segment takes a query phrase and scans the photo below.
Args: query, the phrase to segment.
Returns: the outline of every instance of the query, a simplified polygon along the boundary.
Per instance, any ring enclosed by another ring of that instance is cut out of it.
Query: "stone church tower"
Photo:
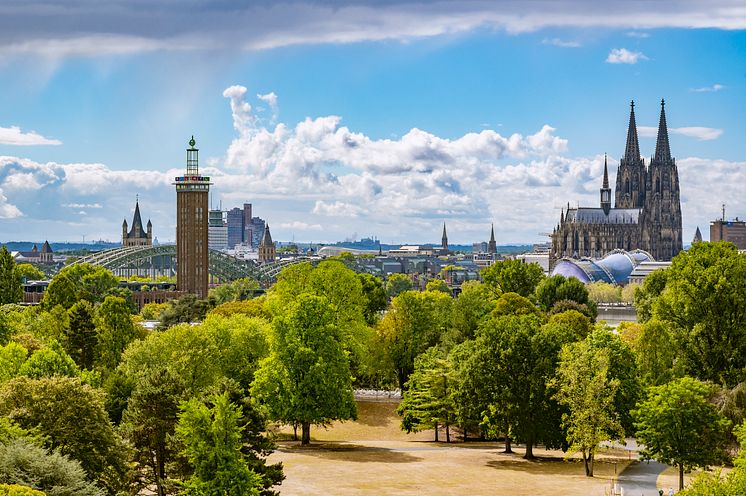
[[[600,208],[568,208],[562,211],[560,221],[552,232],[552,248],[550,252],[550,266],[562,257],[579,258],[587,257],[599,258],[616,249],[629,250],[641,249],[648,252],[655,260],[664,261],[670,260],[683,249],[679,181],[675,160],[671,157],[665,113],[665,104],[662,100],[660,118],[655,155],[647,168],[640,154],[633,101],[631,107],[626,147],[617,171],[615,195],[615,208],[611,208],[611,191],[609,184],[607,163],[605,159],[603,183],[600,192]]]
[[[128,226],[125,218],[123,222],[122,227],[122,247],[133,246],[152,246],[152,224],[150,220],[148,220],[147,227],[147,231],[143,228],[139,206],[139,198],[136,202],[136,205],[131,229],[128,232]]]

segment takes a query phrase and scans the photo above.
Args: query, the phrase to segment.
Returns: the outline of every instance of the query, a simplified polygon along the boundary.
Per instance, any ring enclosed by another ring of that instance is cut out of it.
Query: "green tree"
[[[0,484],[0,495],[6,494],[20,496],[24,495],[75,496],[104,496],[105,492],[93,483],[87,480],[86,473],[78,462],[56,451],[51,451],[39,445],[30,439],[21,437],[0,444]],[[11,484],[25,487],[29,492],[15,492],[3,493],[3,484]]]
[[[731,387],[746,379],[746,300],[743,296],[746,292],[746,254],[739,253],[735,246],[729,243],[710,243],[704,242],[695,244],[688,250],[675,257],[666,273],[665,289],[652,302],[652,316],[668,326],[674,338],[672,343],[682,364],[685,374]],[[642,291],[649,289],[646,283]]]
[[[452,298],[440,292],[421,292],[405,291],[394,298],[391,303],[391,307],[382,320],[378,328],[395,371],[400,389],[404,389],[409,376],[413,372],[415,359],[420,353],[437,344],[445,333],[450,320]]]
[[[113,371],[119,363],[121,355],[127,346],[138,337],[138,333],[132,321],[129,307],[126,301],[122,298],[114,296],[108,296],[97,310],[96,320],[97,343],[95,353],[98,367],[106,371]]]
[[[189,294],[178,299],[168,302],[168,306],[160,313],[160,329],[164,329],[180,323],[190,323],[203,321],[210,307],[208,300],[200,300],[194,295]]]
[[[552,392],[547,386],[547,382],[554,376],[562,346],[574,337],[563,332],[563,328],[546,325],[543,317],[533,314],[503,316],[491,319],[481,327],[476,342],[477,354],[472,364],[480,370],[475,375],[485,380],[488,395],[482,425],[493,438],[502,433],[526,445],[525,459],[534,459],[533,448],[539,442],[551,448],[564,447],[564,438],[560,425],[563,411],[552,397]]]
[[[444,426],[446,434],[446,441],[450,443],[450,427],[453,423],[455,418],[455,408],[453,398],[453,386],[454,388],[452,365],[437,347],[433,347],[416,357],[414,371],[410,376],[407,382],[407,387],[397,411],[402,418],[401,427],[407,432],[418,432],[425,429],[434,429],[436,443],[438,439],[438,432],[439,426]]]
[[[21,345],[15,342],[11,342],[6,345],[0,347],[0,383],[6,381],[19,375],[20,370],[28,356],[27,350]]]
[[[333,309],[325,298],[302,293],[284,314],[276,316],[272,323],[271,354],[261,362],[252,386],[252,394],[267,406],[270,418],[283,422],[300,424],[302,428],[302,445],[310,444],[310,426],[335,420],[356,418],[356,405],[353,398],[349,363],[343,349],[341,332],[334,324]]]
[[[241,301],[253,298],[259,289],[259,284],[256,280],[248,278],[242,278],[221,285],[209,290],[209,294],[208,299],[215,305],[219,305],[227,302],[236,301]]]
[[[17,276],[23,281],[36,281],[43,280],[45,277],[44,273],[33,265],[29,263],[24,263],[22,264],[16,264],[16,270]]]
[[[36,490],[29,487],[16,485],[17,484],[0,484],[0,496],[46,496],[45,493]]]
[[[379,318],[379,314],[387,308],[388,304],[388,297],[384,287],[383,283],[379,278],[367,273],[360,273],[358,276],[362,285],[362,289],[366,302],[364,313],[366,321],[370,325],[375,324]]]
[[[507,293],[503,293],[495,302],[494,308],[491,314],[492,317],[497,317],[509,315],[531,315],[529,314],[539,315],[540,312],[534,303],[527,298],[513,292],[509,292]]]
[[[635,288],[634,297],[634,302],[637,315],[639,322],[645,322],[653,317],[653,304],[662,293],[666,286],[669,274],[668,269],[657,269],[645,277],[643,284],[639,287]]]
[[[69,320],[69,326],[65,341],[66,349],[78,366],[84,369],[91,369],[94,363],[97,340],[97,336],[94,319],[94,308],[87,300],[81,300],[72,306],[68,312]]]
[[[448,356],[453,371],[452,394],[455,415],[454,424],[459,426],[463,432],[464,442],[468,439],[468,433],[478,433],[481,429],[480,425],[483,419],[482,412],[486,411],[486,395],[484,391],[485,382],[478,374],[483,370],[476,366],[477,346],[475,340],[471,339],[463,342],[452,348]]]
[[[110,290],[118,286],[119,280],[109,271],[103,267],[81,263],[65,267],[53,277],[43,299],[43,306],[48,309],[60,303],[67,311],[76,302],[81,299],[96,303],[102,302]]]
[[[623,440],[624,430],[615,407],[616,392],[621,382],[610,373],[611,362],[609,349],[593,346],[590,339],[586,340],[566,345],[559,354],[561,359],[555,378],[550,381],[549,386],[556,390],[555,399],[568,408],[562,419],[563,425],[566,430],[571,452],[581,452],[586,476],[593,477],[595,455],[600,443],[607,440]]]
[[[707,472],[703,472],[692,482],[688,488],[680,492],[680,496],[740,496],[746,493],[746,427],[743,423],[734,428],[740,445],[740,451],[734,462],[734,468],[725,477],[721,477],[721,473],[717,472],[713,474]]]
[[[178,376],[166,368],[149,370],[137,382],[127,404],[127,408],[123,416],[122,431],[134,448],[135,462],[149,470],[143,474],[145,485],[155,484],[157,496],[165,496],[169,487],[167,481],[166,464],[175,454],[175,449],[169,439],[174,433],[180,403],[184,396],[184,389]]]
[[[536,298],[539,305],[544,311],[550,311],[555,304],[564,300],[570,300],[589,307],[593,312],[593,316],[595,319],[595,305],[589,298],[589,294],[585,285],[579,280],[573,277],[565,277],[561,275],[556,275],[544,279],[536,288]]]
[[[263,486],[262,478],[251,469],[242,451],[242,429],[240,422],[242,415],[241,407],[230,402],[228,393],[210,397],[211,408],[194,398],[183,404],[176,432],[185,446],[183,453],[195,471],[184,485],[185,494],[199,496],[217,495],[228,496],[258,496]]]
[[[55,450],[78,461],[91,479],[111,493],[121,489],[127,473],[127,447],[115,431],[104,408],[104,393],[80,382],[78,378],[58,377],[39,379],[20,377],[6,382],[0,388],[0,415],[6,415],[24,429],[36,429],[45,438],[45,447]]]
[[[601,281],[598,281],[585,285],[588,292],[589,299],[596,303],[616,303],[621,302],[622,288],[619,286]]]
[[[495,307],[495,298],[494,293],[488,286],[477,281],[466,281],[461,286],[461,291],[452,304],[451,320],[449,332],[448,343],[452,345],[458,344],[468,339],[473,339],[480,323]]]
[[[20,302],[23,298],[23,291],[20,278],[15,261],[5,246],[0,249],[0,305]]]
[[[711,387],[693,378],[683,377],[666,384],[649,388],[647,398],[641,402],[632,414],[636,418],[637,440],[644,446],[640,455],[645,459],[656,459],[665,464],[677,466],[679,470],[679,491],[684,487],[684,472],[696,467],[703,467],[723,461],[725,457],[725,437],[729,423],[708,400],[712,392]]]
[[[386,282],[386,291],[389,298],[393,298],[397,296],[401,293],[412,289],[412,281],[410,277],[405,274],[393,273],[388,276]]]
[[[38,379],[38,378],[58,376],[75,377],[80,376],[80,370],[70,356],[67,355],[61,345],[54,339],[49,346],[35,351],[30,356],[19,369],[18,374],[24,376]]]
[[[497,261],[481,271],[481,276],[485,284],[501,293],[513,292],[525,297],[531,296],[534,292],[537,286],[544,278],[543,269],[536,263],[525,264],[520,260],[514,259]]]
[[[427,282],[426,291],[439,291],[451,296],[452,292],[446,283],[446,282],[440,279],[432,279]]]

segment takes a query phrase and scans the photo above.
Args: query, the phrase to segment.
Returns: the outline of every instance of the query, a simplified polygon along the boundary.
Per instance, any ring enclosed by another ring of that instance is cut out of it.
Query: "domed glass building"
[[[552,271],[551,275],[562,275],[566,277],[574,277],[585,283],[601,281],[613,284],[628,284],[630,275],[635,267],[642,262],[651,262],[655,260],[648,252],[641,250],[628,251],[620,250],[614,250],[598,261],[589,258],[577,259],[564,258],[558,261]]]

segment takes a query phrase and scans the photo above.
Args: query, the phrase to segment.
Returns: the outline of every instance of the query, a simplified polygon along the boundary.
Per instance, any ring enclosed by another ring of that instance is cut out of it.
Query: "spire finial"
[[[139,203],[139,194],[136,194],[136,203]]]
[[[189,143],[190,147],[192,147],[193,148],[196,144],[196,142],[193,135],[192,134],[191,138],[188,143]]]

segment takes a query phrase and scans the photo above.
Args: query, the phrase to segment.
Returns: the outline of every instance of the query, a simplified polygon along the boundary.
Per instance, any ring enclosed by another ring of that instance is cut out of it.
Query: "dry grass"
[[[408,435],[400,430],[395,403],[359,402],[359,420],[353,422],[335,423],[327,429],[312,428],[312,445],[303,449],[294,441],[281,441],[278,451],[271,456],[271,461],[283,461],[287,478],[280,488],[283,495],[360,495],[364,494],[387,495],[437,495],[466,494],[470,496],[499,494],[524,495],[554,495],[563,494],[604,495],[614,476],[615,466],[619,473],[629,461],[624,450],[607,450],[596,463],[596,478],[584,477],[582,463],[578,459],[565,460],[563,452],[534,449],[538,460],[530,462],[523,459],[523,447],[515,447],[516,454],[503,454],[503,444],[478,442],[434,443],[432,431]],[[293,431],[284,428],[284,434]]]

